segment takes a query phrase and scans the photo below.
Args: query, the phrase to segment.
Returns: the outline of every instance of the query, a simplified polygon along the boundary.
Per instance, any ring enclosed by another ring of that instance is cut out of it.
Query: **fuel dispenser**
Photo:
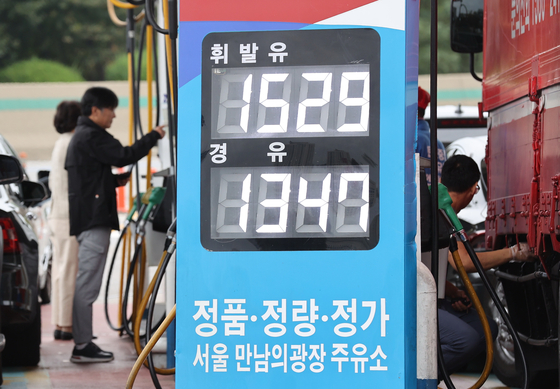
[[[417,79],[418,3],[404,0],[353,0],[346,2],[248,0],[240,2],[187,0],[180,1],[179,49],[177,219],[177,306],[176,385],[181,388],[288,387],[416,387],[416,265],[414,240],[416,225],[413,145],[415,134]]]

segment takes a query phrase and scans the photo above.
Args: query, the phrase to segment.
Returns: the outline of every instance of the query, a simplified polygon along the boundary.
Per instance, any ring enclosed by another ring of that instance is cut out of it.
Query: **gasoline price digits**
[[[212,109],[212,116],[217,118],[212,125],[212,138],[264,137],[345,136],[367,136],[369,131],[370,83],[369,64],[351,64],[349,65],[240,68],[213,68],[212,81],[213,94]]]
[[[292,237],[367,236],[369,223],[369,166],[330,166],[326,167],[213,168],[211,175],[215,190],[212,194],[212,238],[234,237],[253,238]]]

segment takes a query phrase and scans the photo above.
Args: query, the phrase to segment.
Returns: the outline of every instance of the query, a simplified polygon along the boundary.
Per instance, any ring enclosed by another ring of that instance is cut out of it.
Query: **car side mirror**
[[[463,53],[478,53],[483,51],[483,22],[484,0],[451,0],[451,49],[456,52]]]
[[[20,182],[23,180],[23,169],[18,159],[12,156],[6,155],[0,155],[0,184],[8,184]]]
[[[48,198],[47,191],[44,185],[40,183],[36,182],[28,181],[21,181],[22,196],[22,200],[25,205],[29,206],[33,206],[44,200]]]

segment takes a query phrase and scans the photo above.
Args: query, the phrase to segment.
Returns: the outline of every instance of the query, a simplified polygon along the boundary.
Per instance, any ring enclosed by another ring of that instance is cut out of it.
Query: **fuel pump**
[[[147,129],[153,128],[153,72],[155,64],[157,104],[156,123],[168,121],[168,143],[160,142],[158,149],[164,170],[153,175],[164,178],[164,187],[152,187],[151,154],[148,155],[146,177],[147,187],[144,194],[140,193],[140,176],[137,168],[136,173],[135,188],[131,185],[129,189],[129,202],[131,209],[126,219],[109,268],[109,280],[110,282],[118,251],[122,252],[120,297],[117,323],[112,323],[109,316],[108,301],[109,282],[105,294],[105,310],[108,323],[115,330],[128,333],[134,340],[139,353],[141,349],[140,341],[147,335],[149,341],[150,334],[157,328],[152,329],[153,303],[148,304],[148,299],[153,292],[155,296],[162,281],[157,276],[167,274],[162,268],[161,261],[147,292],[143,295],[148,253],[147,245],[154,246],[156,226],[161,233],[165,231],[175,216],[175,168],[176,108],[177,94],[175,90],[177,83],[176,37],[177,33],[176,19],[177,5],[174,1],[158,2],[157,22],[154,0],[128,1],[108,0],[107,4],[110,17],[116,24],[127,27],[127,45],[129,72],[130,130],[129,137],[131,142],[138,131],[142,133],[139,98],[142,53],[146,42],[148,112]],[[174,331],[170,331],[168,339],[168,361],[174,366]],[[142,26],[137,57],[135,53],[135,22],[141,21],[147,15]],[[155,386],[159,387],[155,373],[166,374],[174,374],[174,369],[159,369],[153,367],[150,360],[150,369]],[[136,332],[134,325],[149,314],[145,335]],[[119,21],[114,11],[115,7],[127,9],[127,21]],[[133,312],[129,318],[127,311],[129,292],[133,290]],[[155,45],[154,31],[166,36],[164,44]],[[167,287],[175,289],[174,270],[168,278]],[[167,298],[172,304],[175,293],[166,293]],[[166,259],[164,268],[171,259],[171,255],[161,257]],[[134,15],[133,11],[143,6],[143,10]],[[159,84],[165,84],[166,88],[159,88]],[[128,267],[128,276],[123,276]],[[165,24],[164,30],[158,24]],[[170,245],[169,236],[166,248]],[[162,318],[154,327],[161,324]],[[151,228],[146,229],[149,221]],[[133,196],[134,190],[138,195]],[[135,67],[136,56],[138,61]]]
[[[145,248],[143,248],[145,233],[145,227],[149,217],[153,217],[154,208],[161,203],[165,195],[165,188],[159,187],[157,188],[152,188],[141,197],[141,203],[145,205],[143,213],[139,214],[135,235],[136,237],[136,245],[133,257],[130,263],[126,285],[123,295],[122,312],[122,316],[125,320],[123,326],[124,330],[132,337],[135,337],[129,325],[130,323],[127,319],[127,311],[129,291],[134,273],[134,269],[141,254],[145,252]],[[136,317],[141,317],[143,312],[142,310],[136,310]]]

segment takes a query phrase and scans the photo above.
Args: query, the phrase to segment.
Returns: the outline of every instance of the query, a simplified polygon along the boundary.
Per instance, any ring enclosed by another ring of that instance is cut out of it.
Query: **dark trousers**
[[[74,343],[78,344],[91,342],[93,336],[92,321],[92,305],[99,295],[110,241],[111,227],[97,227],[80,233],[77,238],[79,245],[78,261],[79,260],[75,292],[73,303],[73,317],[72,315]]]
[[[475,309],[471,308],[467,311],[456,311],[451,307],[451,303],[444,301],[438,310],[439,330],[440,342],[446,369],[449,375],[466,366],[470,360],[485,351],[485,339],[482,324]],[[488,318],[489,324],[492,334],[492,338],[495,339],[497,335],[497,324],[490,318]]]

